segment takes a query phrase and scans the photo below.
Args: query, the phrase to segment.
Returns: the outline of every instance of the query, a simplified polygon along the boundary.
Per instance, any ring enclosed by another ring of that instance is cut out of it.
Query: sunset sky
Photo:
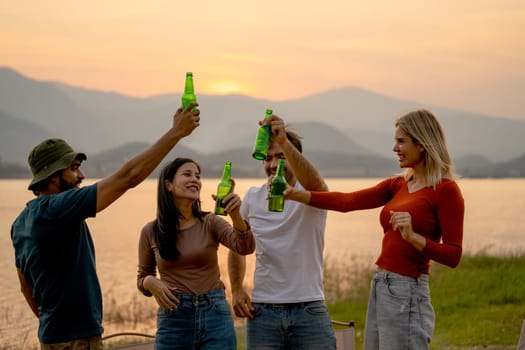
[[[182,90],[185,71],[193,71],[197,93],[215,94],[236,93],[274,100],[291,99],[345,86],[354,86],[395,97],[494,115],[525,119],[525,1],[521,0],[326,0],[322,1],[296,0],[239,1],[109,0],[74,1],[68,0],[30,0],[20,1],[0,0],[0,66],[7,66],[33,79],[58,81],[77,86],[143,97],[166,93],[178,93]]]

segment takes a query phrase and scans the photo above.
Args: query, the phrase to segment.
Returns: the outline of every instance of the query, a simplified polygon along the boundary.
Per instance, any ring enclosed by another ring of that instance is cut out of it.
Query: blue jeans
[[[157,330],[155,341],[155,350],[191,349],[211,349],[236,350],[236,337],[231,313],[223,289],[216,289],[206,294],[199,295],[173,294],[181,301],[176,310],[158,309]]]
[[[428,280],[428,275],[423,274],[418,278],[409,277],[386,271],[376,271],[371,285],[365,330],[365,350],[419,350],[430,349],[430,342],[434,328],[435,316],[433,308],[431,304]]]
[[[315,301],[311,302],[286,304],[272,304],[254,303],[254,319],[248,319],[247,324],[247,349],[253,350],[266,349],[299,349],[303,350],[310,349],[336,349],[336,343],[335,334],[333,330],[327,308],[323,301]]]

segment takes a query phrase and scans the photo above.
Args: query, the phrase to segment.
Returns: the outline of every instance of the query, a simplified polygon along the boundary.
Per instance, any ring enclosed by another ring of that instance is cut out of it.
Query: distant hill
[[[333,151],[311,150],[304,150],[305,155],[319,168],[322,175],[326,177],[385,177],[401,172],[395,160],[372,155],[365,156]],[[201,164],[203,178],[216,178],[221,176],[223,164],[227,160],[232,161],[233,165],[232,177],[237,178],[249,177],[254,178],[265,176],[261,163],[251,158],[250,149],[244,148],[239,148],[212,154],[205,154],[194,151],[184,146],[180,145],[169,153],[165,160],[159,167],[162,167],[166,162],[177,157],[190,157]],[[457,160],[456,165],[459,173],[464,177],[525,177],[525,155],[509,161],[501,163],[493,163],[478,156],[468,156]],[[126,161],[150,145],[145,143],[130,143],[111,150],[88,156],[87,161],[83,163],[82,168],[85,175],[91,178],[100,178],[110,174],[116,170]],[[13,164],[4,162],[0,159],[0,178],[30,178],[31,174],[26,165]],[[158,167],[151,176],[158,177],[159,168]]]
[[[2,110],[0,105],[0,158],[7,162],[20,163],[25,165],[29,153],[35,143],[35,140],[53,137],[53,133],[40,125],[34,122],[18,119]]]
[[[516,158],[508,161],[496,164],[492,167],[492,172],[488,175],[496,177],[525,177],[525,155]]]
[[[347,87],[292,100],[279,102],[238,95],[216,96],[198,94],[201,113],[201,126],[190,136],[182,141],[175,149],[192,155],[212,172],[219,172],[226,158],[237,157],[234,163],[241,174],[262,176],[260,166],[250,156],[259,120],[263,118],[265,108],[270,107],[287,121],[290,127],[302,135],[305,153],[326,173],[335,176],[376,176],[399,171],[392,151],[394,122],[398,115],[415,108],[429,108],[438,116],[446,132],[450,149],[460,171],[462,167],[475,176],[493,176],[495,166],[505,173],[520,174],[521,158],[525,152],[525,121],[477,114],[392,98],[354,87]],[[135,98],[112,92],[98,91],[66,85],[61,83],[37,81],[24,76],[9,68],[0,68],[0,160],[2,164],[26,166],[27,153],[39,141],[49,137],[63,137],[76,148],[88,154],[87,166],[95,173],[103,174],[124,161],[123,154],[130,156],[142,146],[152,143],[170,126],[174,111],[179,106],[180,94],[169,94],[143,98]]]
[[[318,150],[304,150],[305,155],[316,165],[324,176],[331,177],[355,177],[378,176],[390,176],[399,170],[395,161],[376,156],[351,155],[347,153]],[[211,154],[206,154],[193,151],[184,146],[176,146],[168,155],[163,163],[178,157],[188,157],[197,161],[201,165],[203,177],[220,177],[222,173],[224,162],[228,160],[232,162],[232,177],[265,177],[261,162],[251,158],[251,148],[238,148]],[[85,173],[91,177],[102,177],[114,171],[127,160],[148,146],[147,144],[135,143],[122,146],[110,151],[103,152],[90,157],[88,154],[88,159],[82,166]],[[159,168],[151,175],[157,176]]]

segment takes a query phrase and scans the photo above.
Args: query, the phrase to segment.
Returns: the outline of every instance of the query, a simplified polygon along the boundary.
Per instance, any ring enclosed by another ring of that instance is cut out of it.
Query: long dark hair
[[[167,190],[166,182],[172,182],[177,171],[184,163],[194,163],[200,172],[201,169],[199,164],[193,160],[188,158],[177,158],[165,166],[159,175],[157,193],[157,210],[156,219],[154,225],[154,233],[156,242],[159,248],[159,252],[162,258],[168,260],[175,260],[181,255],[176,245],[177,239],[180,232],[180,218],[182,215],[175,205],[171,192]],[[201,211],[201,203],[200,199],[193,202],[192,207],[192,214],[201,221],[206,213]]]

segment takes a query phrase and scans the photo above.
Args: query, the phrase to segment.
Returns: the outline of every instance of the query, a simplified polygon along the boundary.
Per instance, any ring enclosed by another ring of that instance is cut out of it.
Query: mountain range
[[[459,172],[464,176],[487,177],[525,177],[525,120],[477,114],[444,107],[427,105],[414,101],[396,99],[354,87],[336,89],[301,98],[282,101],[273,101],[240,95],[214,95],[198,94],[198,76],[195,83],[201,116],[201,127],[175,147],[168,157],[185,156],[193,158],[201,164],[204,177],[220,176],[224,161],[231,160],[233,164],[233,176],[242,177],[263,176],[261,165],[250,156],[259,121],[263,118],[265,109],[270,108],[303,137],[303,151],[326,177],[378,177],[391,175],[400,171],[392,151],[394,123],[397,116],[417,108],[427,108],[437,116],[445,131],[449,148]],[[82,166],[89,177],[101,177],[120,166],[124,161],[149,145],[169,128],[175,110],[179,107],[181,94],[177,93],[138,98],[108,91],[98,91],[51,81],[38,81],[25,76],[7,67],[0,67],[0,177],[30,177],[25,160],[32,147],[45,138],[54,137],[64,138],[75,148],[88,154],[88,160]],[[182,90],[184,81],[174,84],[174,90]]]

